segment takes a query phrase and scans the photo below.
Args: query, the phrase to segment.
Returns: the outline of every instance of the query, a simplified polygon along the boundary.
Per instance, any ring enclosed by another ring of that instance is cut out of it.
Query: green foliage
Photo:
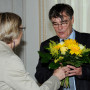
[[[43,63],[47,63],[51,60],[52,56],[48,53],[46,53],[38,51],[39,54],[41,58],[41,62]]]
[[[49,65],[49,69],[56,69],[61,66],[59,65],[61,64],[57,63],[51,62]]]

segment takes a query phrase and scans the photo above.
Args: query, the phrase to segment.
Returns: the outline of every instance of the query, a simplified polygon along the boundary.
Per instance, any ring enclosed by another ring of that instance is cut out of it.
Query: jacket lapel
[[[60,42],[60,38],[57,36],[54,37],[54,42],[60,43],[58,42]]]

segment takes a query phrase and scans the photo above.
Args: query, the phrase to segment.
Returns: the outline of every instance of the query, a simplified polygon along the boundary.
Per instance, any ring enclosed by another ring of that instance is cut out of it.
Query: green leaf
[[[57,69],[60,65],[61,64],[57,63],[51,62],[49,65],[49,69]]]
[[[41,62],[44,63],[48,63],[51,59],[52,58],[51,54],[38,51],[39,54],[41,58]]]

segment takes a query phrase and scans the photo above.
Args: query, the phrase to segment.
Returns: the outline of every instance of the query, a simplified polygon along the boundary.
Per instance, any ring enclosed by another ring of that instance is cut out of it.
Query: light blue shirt
[[[70,81],[72,85],[73,82],[73,85],[74,89],[72,87],[70,88],[64,88],[64,90],[71,90],[76,90],[75,79],[75,77],[73,76],[71,77],[69,77],[69,81]],[[72,33],[70,35],[67,39],[75,39],[75,33],[74,29],[72,29]],[[60,39],[60,43],[62,40],[63,39]]]

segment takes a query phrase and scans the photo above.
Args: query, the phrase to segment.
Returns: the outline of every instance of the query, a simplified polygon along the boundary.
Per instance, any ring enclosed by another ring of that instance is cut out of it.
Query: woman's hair
[[[0,40],[6,42],[7,44],[11,43],[14,39],[18,37],[20,33],[20,27],[22,23],[22,21],[21,17],[14,13],[8,12],[3,12],[5,13],[0,13]]]

